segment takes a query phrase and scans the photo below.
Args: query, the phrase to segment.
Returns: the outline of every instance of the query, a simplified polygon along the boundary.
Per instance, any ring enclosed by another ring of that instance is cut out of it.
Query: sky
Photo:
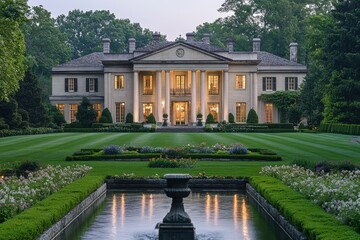
[[[221,13],[217,11],[226,0],[63,0],[59,1],[47,0],[28,0],[28,6],[35,6],[41,5],[52,14],[54,18],[62,14],[67,15],[70,10],[79,9],[84,11],[95,10],[108,10],[120,19],[124,19],[128,18],[133,23],[139,23],[142,28],[147,28],[155,32],[155,31],[167,36],[167,40],[173,41],[180,35],[185,38],[187,33],[195,31],[197,26],[207,22],[212,22],[218,18],[230,15],[230,13]]]

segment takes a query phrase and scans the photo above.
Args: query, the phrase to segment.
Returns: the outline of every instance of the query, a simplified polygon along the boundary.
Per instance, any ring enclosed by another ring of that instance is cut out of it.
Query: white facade
[[[83,96],[89,97],[90,101],[99,108],[99,113],[105,108],[109,109],[115,122],[124,122],[126,113],[132,113],[136,122],[144,122],[148,113],[153,113],[157,122],[162,122],[164,113],[168,113],[168,122],[172,125],[195,125],[197,120],[197,114],[201,112],[204,122],[208,113],[212,113],[217,121],[228,121],[229,112],[233,114],[236,122],[245,122],[248,111],[252,108],[258,113],[260,122],[279,122],[278,112],[275,107],[263,102],[259,97],[264,93],[272,93],[276,91],[290,91],[297,90],[303,81],[306,74],[306,67],[293,61],[287,60],[268,53],[259,51],[259,46],[254,43],[254,52],[234,52],[231,44],[227,50],[212,46],[207,42],[195,42],[190,36],[187,41],[165,42],[155,42],[141,49],[136,49],[133,38],[129,40],[130,46],[129,53],[119,54],[109,53],[108,39],[104,43],[104,52],[90,54],[53,68],[52,91],[51,102],[57,105],[64,115],[67,122],[75,121],[74,117],[75,105],[80,103]],[[292,50],[292,57],[296,56],[296,51]]]

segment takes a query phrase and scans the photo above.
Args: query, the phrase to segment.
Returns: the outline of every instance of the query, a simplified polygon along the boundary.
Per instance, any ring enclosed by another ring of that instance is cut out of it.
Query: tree
[[[156,123],[156,121],[154,116],[151,112],[147,117],[146,119],[146,123]]]
[[[24,80],[20,82],[20,87],[18,92],[16,93],[15,98],[18,103],[19,108],[23,109],[27,111],[29,115],[29,121],[31,125],[36,127],[45,126],[49,123],[50,119],[49,119],[47,110],[42,101],[42,89],[38,85],[36,77],[28,70],[26,73]]]
[[[360,13],[360,1],[353,1],[339,0],[331,14],[333,21],[332,28],[326,29],[326,36],[324,50],[324,56],[325,76],[330,79],[329,83],[326,87],[323,100],[324,104],[324,122],[335,123],[360,124],[360,67]]]
[[[116,19],[114,14],[104,10],[98,11],[89,11],[85,12],[78,10],[74,10],[69,12],[67,16],[61,14],[56,20],[60,30],[66,34],[72,47],[72,58],[76,58],[96,51],[102,51],[102,38],[107,37],[111,38],[111,51],[116,52],[125,52],[128,48],[127,42],[130,37],[136,38],[138,48],[139,47],[144,46],[152,40],[152,32],[147,29],[142,29],[138,23],[133,24],[127,19]]]
[[[99,123],[113,123],[112,117],[111,113],[108,108],[105,108],[102,112],[101,116],[99,120]]]
[[[26,51],[26,55],[31,71],[39,81],[39,84],[46,95],[51,95],[51,68],[70,59],[70,52],[71,50],[66,34],[62,33],[55,24],[55,20],[51,17],[51,13],[46,10],[41,6],[36,6],[31,9],[29,14],[27,15],[28,21],[26,21],[22,28],[25,37]]]
[[[17,91],[19,87],[19,81],[23,79],[26,68],[26,63],[24,54],[25,52],[25,48],[24,37],[20,29],[21,25],[27,20],[25,16],[28,10],[27,0],[2,0],[0,3],[0,74],[0,100],[9,101],[9,96]]]
[[[257,124],[259,122],[257,113],[256,112],[253,108],[249,110],[246,122],[248,124]]]
[[[128,123],[133,123],[134,122],[133,119],[133,115],[130,113],[129,112],[126,116],[126,118],[125,122]]]
[[[207,116],[206,121],[207,124],[211,123],[215,123],[215,121],[214,117],[210,112]]]
[[[52,105],[50,105],[50,109],[49,111],[51,118],[51,122],[57,126],[59,127],[65,124],[66,124],[66,122],[64,116],[59,110],[59,109]]]
[[[22,117],[18,110],[18,105],[15,99],[11,97],[9,97],[8,102],[2,101],[0,101],[0,118],[3,118],[6,124],[8,124],[11,129],[16,129],[20,127],[22,121]]]
[[[92,105],[88,99],[88,98],[84,96],[81,103],[78,107],[78,112],[76,113],[76,117],[82,127],[91,127],[92,123],[94,123],[96,122],[97,112],[93,109]]]
[[[235,118],[233,114],[231,113],[229,113],[228,120],[229,118],[229,123],[235,123]]]

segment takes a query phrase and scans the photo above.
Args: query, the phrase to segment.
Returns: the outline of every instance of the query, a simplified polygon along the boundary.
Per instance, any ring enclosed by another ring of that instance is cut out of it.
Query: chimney
[[[298,44],[296,43],[290,43],[289,48],[290,46],[290,61],[295,62],[297,62],[297,52]]]
[[[161,34],[156,32],[153,34],[153,38],[152,42],[155,43],[159,43],[160,42]]]
[[[108,38],[104,38],[102,39],[103,43],[103,53],[110,53],[110,44],[111,40]]]
[[[194,32],[190,33],[187,33],[186,36],[186,41],[190,42],[194,42],[194,38],[195,34]]]
[[[129,53],[133,53],[135,51],[136,47],[136,40],[133,38],[129,38],[128,41]]]
[[[260,52],[261,39],[259,38],[253,38],[253,52]]]
[[[233,39],[229,38],[227,40],[227,48],[229,52],[233,52],[234,50],[234,43]]]
[[[208,33],[204,33],[203,36],[202,41],[207,44],[210,44],[210,36],[212,36]]]

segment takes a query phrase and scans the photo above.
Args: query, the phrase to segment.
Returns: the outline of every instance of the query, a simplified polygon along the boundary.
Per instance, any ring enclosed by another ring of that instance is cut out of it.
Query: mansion
[[[197,115],[202,113],[202,121],[205,122],[206,117],[210,112],[217,121],[228,121],[229,113],[234,114],[236,123],[245,123],[248,111],[253,108],[258,114],[260,123],[268,122],[273,123],[279,122],[279,112],[273,104],[262,101],[261,94],[272,93],[276,91],[296,91],[304,80],[307,71],[306,66],[297,63],[297,43],[290,43],[290,59],[285,59],[261,50],[261,42],[259,38],[253,38],[253,51],[241,52],[234,51],[234,41],[228,40],[226,49],[220,48],[210,44],[210,34],[204,34],[202,41],[195,41],[193,33],[188,33],[185,40],[170,42],[160,40],[160,34],[155,33],[151,44],[141,48],[136,48],[136,40],[132,38],[128,39],[129,48],[127,53],[110,53],[111,39],[103,38],[103,52],[95,52],[79,58],[57,66],[52,69],[52,90],[51,103],[56,106],[64,115],[67,122],[76,122],[76,113],[83,96],[87,96],[99,115],[104,108],[108,108],[112,114],[113,122],[125,122],[125,116],[129,113],[133,114],[134,122],[144,122],[150,113],[154,115],[157,122],[162,122],[164,113],[168,114],[168,124],[173,125],[195,125],[197,121]]]

